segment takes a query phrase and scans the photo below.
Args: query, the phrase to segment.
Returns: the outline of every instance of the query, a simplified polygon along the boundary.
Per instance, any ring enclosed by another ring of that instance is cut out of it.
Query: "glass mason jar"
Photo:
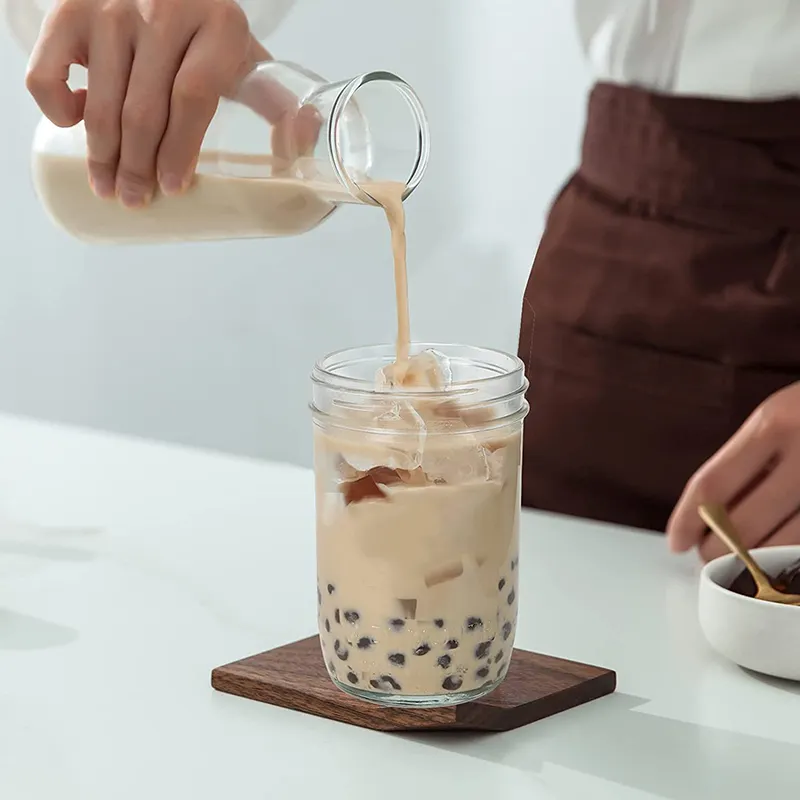
[[[518,606],[518,553],[522,426],[528,410],[523,364],[516,357],[488,349],[456,345],[414,345],[411,354],[429,351],[447,380],[440,389],[392,388],[376,383],[376,374],[395,360],[392,346],[373,346],[337,352],[320,360],[312,372],[317,522],[318,606],[321,647],[330,677],[346,693],[384,705],[421,707],[453,705],[474,700],[494,690],[506,675],[513,650]]]
[[[398,76],[387,72],[372,72],[333,84],[299,65],[273,61],[258,64],[243,80],[234,99],[222,101],[204,139],[193,185],[183,194],[169,197],[157,193],[148,206],[131,211],[115,201],[98,199],[89,188],[84,123],[65,130],[42,118],[34,136],[32,170],[37,195],[53,221],[75,237],[91,242],[128,243],[210,240],[297,235],[315,228],[343,203],[377,204],[369,191],[370,181],[393,181],[405,184],[404,200],[419,184],[429,159],[429,131],[425,112],[414,90]]]

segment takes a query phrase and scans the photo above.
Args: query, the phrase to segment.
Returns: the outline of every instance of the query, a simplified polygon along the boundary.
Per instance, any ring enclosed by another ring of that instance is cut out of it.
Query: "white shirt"
[[[738,98],[762,98],[800,94],[800,0],[575,0],[576,16],[582,43],[599,80],[638,85],[669,93]]]
[[[662,92],[748,99],[800,94],[800,0],[574,0],[578,30],[584,49],[598,80],[638,85]],[[259,37],[266,37],[276,27],[296,0],[240,0],[250,16],[254,32]]]

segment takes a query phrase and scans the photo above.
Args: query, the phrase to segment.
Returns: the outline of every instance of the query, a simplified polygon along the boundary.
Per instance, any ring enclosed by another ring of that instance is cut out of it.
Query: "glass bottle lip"
[[[380,204],[351,177],[345,165],[340,146],[340,123],[344,111],[357,92],[368,83],[383,81],[392,84],[402,95],[408,104],[417,125],[417,151],[414,165],[402,196],[404,202],[418,186],[427,168],[430,156],[430,134],[427,116],[420,100],[413,88],[404,80],[395,74],[387,71],[370,71],[354,78],[344,85],[335,100],[327,123],[328,147],[334,171],[340,182],[354,198],[365,204],[376,206]]]
[[[373,361],[376,369],[394,362],[395,347],[387,344],[378,344],[340,349],[326,354],[317,361],[311,373],[312,384],[359,395],[390,395],[397,398],[411,398],[423,396],[428,398],[445,397],[452,398],[461,392],[470,393],[479,390],[487,396],[498,399],[505,394],[522,394],[527,388],[524,364],[518,357],[498,349],[468,345],[433,343],[412,343],[412,355],[429,349],[444,354],[451,362],[456,360],[486,367],[488,374],[463,380],[454,380],[444,389],[379,387],[375,386],[375,376],[355,377],[344,375],[339,371],[343,366],[361,361]],[[492,385],[497,385],[498,393],[492,396]]]

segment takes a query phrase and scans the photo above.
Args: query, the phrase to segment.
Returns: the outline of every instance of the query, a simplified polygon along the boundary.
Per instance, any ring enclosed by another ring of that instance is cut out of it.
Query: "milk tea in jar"
[[[348,81],[329,83],[303,67],[283,62],[263,62],[242,81],[234,100],[222,101],[203,142],[195,177],[185,193],[176,196],[157,193],[145,208],[127,209],[119,201],[96,198],[90,187],[86,159],[86,133],[83,123],[65,130],[42,118],[34,138],[32,169],[37,196],[55,223],[77,238],[94,243],[149,243],[298,235],[316,227],[342,203],[377,204],[368,189],[373,180],[400,182],[406,198],[418,185],[427,166],[429,150],[428,126],[423,109],[411,86],[389,72],[372,72]]]
[[[396,367],[394,347],[381,346],[347,350],[321,359],[312,374],[317,517],[318,613],[322,652],[332,681],[345,692],[383,705],[420,707],[450,705],[475,700],[496,688],[506,676],[513,650],[519,599],[518,575],[521,439],[523,421],[528,409],[523,365],[516,357],[477,347],[412,345],[409,362],[422,378],[398,383],[381,379]]]

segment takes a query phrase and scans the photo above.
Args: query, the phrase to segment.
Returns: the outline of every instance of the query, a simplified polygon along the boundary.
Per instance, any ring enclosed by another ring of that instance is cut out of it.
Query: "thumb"
[[[264,61],[269,61],[274,60],[271,54],[256,38],[251,36],[250,49],[249,55],[252,64]]]

